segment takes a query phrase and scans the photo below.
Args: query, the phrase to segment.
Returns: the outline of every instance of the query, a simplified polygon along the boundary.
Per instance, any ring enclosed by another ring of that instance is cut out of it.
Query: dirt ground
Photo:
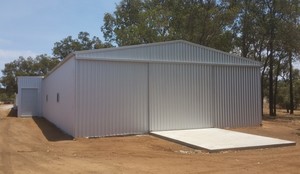
[[[284,111],[278,119],[264,119],[262,127],[241,128],[233,130],[289,140],[296,141],[297,146],[264,149],[233,151],[227,151],[209,154],[203,151],[193,149],[148,135],[86,139],[78,139],[74,140],[70,137],[64,134],[43,118],[18,118],[9,110],[10,106],[0,105],[0,173],[6,174],[13,173],[104,173],[110,174],[119,173],[156,173],[168,173],[172,174],[177,173],[183,174],[194,173],[282,173],[300,173],[300,116],[285,116]]]

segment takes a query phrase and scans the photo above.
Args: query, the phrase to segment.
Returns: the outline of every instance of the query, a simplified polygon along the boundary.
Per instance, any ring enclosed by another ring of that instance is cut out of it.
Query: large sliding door
[[[145,133],[149,131],[148,122],[148,63],[142,63],[118,62],[102,61],[78,61],[78,74],[76,90],[78,95],[77,102],[76,136],[107,136],[129,134],[136,134]]]
[[[205,65],[179,64],[149,64],[149,97],[150,131],[161,130],[184,129],[213,127],[213,118],[211,114],[212,108],[211,103],[212,95],[212,71],[211,67]]]

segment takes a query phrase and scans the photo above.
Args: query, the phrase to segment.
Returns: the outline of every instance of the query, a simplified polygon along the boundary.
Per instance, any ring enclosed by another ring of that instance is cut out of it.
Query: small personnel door
[[[38,99],[38,90],[35,88],[30,88],[26,89],[22,89],[21,95],[22,93],[21,100],[21,116],[37,116],[38,114],[37,97]]]

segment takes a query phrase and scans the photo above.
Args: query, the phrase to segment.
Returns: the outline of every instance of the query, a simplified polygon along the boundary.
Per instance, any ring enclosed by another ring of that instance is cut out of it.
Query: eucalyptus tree
[[[102,42],[99,38],[95,36],[91,38],[90,39],[90,34],[87,32],[81,32],[78,34],[78,38],[73,39],[72,36],[68,36],[60,41],[54,43],[54,46],[52,50],[55,57],[61,60],[62,60],[69,54],[75,51],[86,50],[103,48],[112,47],[112,45],[108,43],[102,43]]]
[[[60,62],[58,59],[52,58],[50,56],[43,54],[44,55],[39,55],[35,57],[29,57],[25,58],[21,56],[17,59],[9,63],[5,64],[5,68],[1,71],[3,75],[0,80],[1,84],[5,89],[6,94],[9,96],[13,96],[13,94],[17,92],[17,77],[20,76],[43,76],[45,75]]]
[[[280,29],[278,33],[281,43],[280,45],[283,53],[286,55],[286,61],[288,64],[287,69],[288,67],[289,81],[289,106],[290,114],[293,114],[294,108],[295,108],[294,103],[295,103],[294,98],[293,79],[294,79],[293,75],[294,75],[293,71],[294,71],[292,62],[297,60],[298,58],[299,60],[300,46],[300,27],[299,22],[300,12],[299,5],[300,5],[299,1],[293,0],[289,0],[291,1],[284,1],[280,2],[281,4],[281,10],[282,12],[280,18],[281,18],[280,25]]]
[[[123,0],[118,4],[113,14],[107,13],[104,18],[104,25],[100,28],[104,35],[105,40],[119,46],[127,45],[148,43],[162,41],[181,39],[187,40],[192,42],[211,47],[226,51],[229,51],[233,49],[232,38],[233,40],[233,34],[231,30],[228,30],[228,26],[234,21],[237,10],[234,6],[229,3],[221,1],[178,0]]]
[[[298,9],[299,5],[298,1],[289,1],[267,0],[259,1],[261,0],[250,0],[248,1],[239,1],[237,4],[240,9],[232,28],[236,33],[234,41],[236,49],[240,50],[241,56],[260,61],[263,63],[262,72],[262,88],[268,89],[268,94],[262,94],[262,97],[267,95],[269,100],[269,113],[272,117],[276,115],[276,108],[277,86],[278,77],[284,69],[282,68],[292,67],[291,61],[285,61],[290,56],[290,60],[297,55],[299,47],[298,41],[299,39],[299,26],[295,19],[299,19]],[[290,68],[290,95],[291,101],[293,100],[292,83],[292,68]],[[283,62],[290,62],[288,66],[283,66]],[[268,78],[267,87],[264,80],[266,76]]]

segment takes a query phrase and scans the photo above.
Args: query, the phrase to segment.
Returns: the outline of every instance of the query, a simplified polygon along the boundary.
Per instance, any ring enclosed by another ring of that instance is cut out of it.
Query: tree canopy
[[[90,36],[88,32],[81,32],[78,34],[78,38],[74,39],[73,40],[72,36],[68,36],[60,41],[54,43],[54,46],[52,50],[53,52],[53,56],[60,59],[60,60],[64,59],[67,55],[75,51],[86,50],[96,49],[103,48],[111,47],[113,46],[109,43],[102,43],[102,42],[99,38],[95,36],[92,38],[88,37]]]
[[[165,0],[123,0],[116,7],[114,14],[106,13],[104,17],[104,24],[101,28],[106,41],[119,45],[119,46],[137,44],[149,43],[169,40],[182,39],[196,43],[226,51],[230,51],[233,47],[233,32],[227,29],[233,22],[238,9],[226,2],[208,1],[197,1]]]
[[[100,28],[106,41],[119,46],[154,42],[178,39],[182,39],[221,50],[234,53],[238,55],[263,62],[261,82],[263,90],[262,97],[267,97],[269,101],[270,115],[276,116],[276,108],[278,96],[278,84],[283,73],[288,73],[289,89],[289,101],[292,114],[294,106],[293,75],[293,62],[299,60],[300,44],[300,30],[299,26],[300,18],[300,2],[296,0],[288,0],[284,1],[274,0],[249,0],[245,1],[223,0],[218,1],[212,0],[122,0],[116,7],[115,12],[105,14],[104,19],[104,25]]]
[[[90,38],[89,33],[85,32],[81,32],[78,34],[78,38],[74,39],[70,35],[60,41],[54,43],[53,52],[53,57],[49,56],[45,54],[39,55],[35,57],[29,57],[25,58],[21,55],[18,59],[6,64],[4,69],[2,71],[3,75],[0,80],[1,83],[4,88],[6,93],[8,97],[13,96],[13,94],[17,92],[17,76],[44,76],[69,54],[75,51],[95,49],[111,47],[113,46],[109,43],[102,43],[100,39],[97,37]]]
[[[6,64],[4,70],[2,70],[3,75],[0,80],[1,83],[4,88],[5,86],[5,91],[8,96],[12,96],[13,94],[17,92],[17,76],[43,76],[47,74],[51,69],[59,63],[58,59],[51,58],[50,56],[43,54],[44,55],[39,55],[34,58],[33,57],[29,57],[25,58],[21,56],[18,59]]]
[[[21,57],[17,60],[6,65],[3,74],[1,81],[8,91],[16,91],[15,79],[16,75],[37,75],[44,74],[53,67],[50,65],[43,66],[33,62],[51,61],[57,63],[73,51],[85,50],[137,44],[141,44],[164,41],[181,39],[206,46],[229,52],[254,60],[261,61],[263,65],[261,69],[262,94],[262,98],[267,98],[269,102],[269,112],[271,116],[276,116],[276,107],[282,104],[283,98],[292,114],[294,109],[299,104],[298,100],[299,87],[297,86],[300,82],[293,64],[294,62],[299,61],[300,47],[300,2],[297,0],[249,0],[245,1],[227,0],[122,0],[117,4],[114,13],[106,13],[103,19],[104,23],[101,28],[105,41],[104,43],[96,36],[90,37],[89,33],[81,31],[75,39],[69,36],[55,43],[53,49],[53,56],[57,59],[38,60],[30,57],[26,59]],[[284,92],[285,97],[281,97]]]

